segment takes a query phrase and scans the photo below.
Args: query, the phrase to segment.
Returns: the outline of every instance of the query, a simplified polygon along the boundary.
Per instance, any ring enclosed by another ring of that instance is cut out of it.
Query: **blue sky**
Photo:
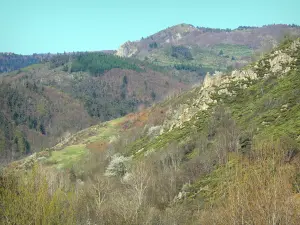
[[[235,0],[209,0],[205,1],[199,0],[153,0],[149,1],[137,0],[80,0],[0,0],[0,27],[1,33],[0,52],[13,52],[22,54],[73,51],[116,49],[123,43],[129,40],[133,41],[152,34],[167,27],[181,23],[188,23],[197,26],[202,26],[218,28],[235,28],[241,25],[248,25],[257,26],[276,23],[300,24],[300,17],[299,12],[300,0],[253,0],[249,1]]]

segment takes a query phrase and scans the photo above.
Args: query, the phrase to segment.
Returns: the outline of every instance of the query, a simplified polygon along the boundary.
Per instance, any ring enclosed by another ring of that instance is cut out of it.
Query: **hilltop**
[[[132,57],[142,59],[161,65],[168,65],[179,69],[188,70],[200,67],[206,70],[219,70],[226,71],[227,69],[238,68],[249,63],[259,54],[270,50],[279,44],[285,35],[296,36],[300,34],[300,28],[295,25],[282,25],[278,24],[272,25],[268,25],[261,27],[255,27],[241,26],[236,29],[218,29],[202,27],[198,27],[188,24],[179,24],[165,29],[138,41],[129,41],[120,46],[116,54],[125,57]]]

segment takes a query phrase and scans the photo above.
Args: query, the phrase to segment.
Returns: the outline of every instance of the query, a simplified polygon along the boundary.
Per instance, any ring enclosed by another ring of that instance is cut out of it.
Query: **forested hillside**
[[[0,51],[0,73],[5,73],[10,72],[16,70],[18,70],[31,65],[46,62],[50,62],[52,66],[58,66],[63,60],[67,60],[68,61],[69,59],[81,54],[86,54],[87,52],[83,52],[55,53],[57,54],[49,53],[39,54],[35,53],[31,55],[23,55],[12,53],[1,53]],[[108,51],[98,51],[98,53],[100,52],[108,54],[114,54],[114,51],[106,50]]]
[[[180,73],[174,74],[159,67],[133,59],[123,59],[113,55],[100,52],[89,53],[61,54],[52,57],[46,62],[29,66],[7,74],[0,78],[0,102],[2,107],[0,111],[1,118],[0,122],[0,138],[2,142],[0,153],[1,162],[15,160],[23,156],[45,148],[50,147],[74,133],[101,121],[110,120],[138,110],[164,98],[187,88],[189,83],[179,82]],[[198,78],[200,83],[201,76],[194,72],[190,75]]]
[[[64,224],[230,224],[298,224],[300,216],[299,187],[299,169],[300,131],[299,116],[300,39],[286,41],[257,61],[240,70],[206,76],[204,82],[191,90],[166,99],[152,107],[133,114],[88,128],[77,133],[53,147],[23,160],[9,165],[2,173],[0,194],[1,202],[0,219],[10,224],[25,224],[33,220],[37,223]]]
[[[20,55],[12,53],[0,53],[0,73],[8,72],[29,66],[30,65],[39,63],[43,61],[48,61],[53,56],[50,54],[42,54],[24,55]]]

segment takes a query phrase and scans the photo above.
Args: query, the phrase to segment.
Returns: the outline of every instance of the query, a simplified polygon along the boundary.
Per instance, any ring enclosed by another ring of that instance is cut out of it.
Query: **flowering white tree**
[[[109,164],[106,170],[105,175],[106,176],[124,176],[127,170],[126,165],[131,159],[132,158],[126,157],[125,157],[119,154],[114,154],[116,155],[112,156],[112,159]]]

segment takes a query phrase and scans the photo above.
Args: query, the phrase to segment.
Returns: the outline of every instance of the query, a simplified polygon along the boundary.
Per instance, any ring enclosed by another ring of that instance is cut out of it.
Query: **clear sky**
[[[167,27],[181,23],[188,23],[197,26],[220,28],[235,28],[241,25],[257,26],[276,23],[300,24],[300,0],[201,0],[105,0],[0,0],[0,52],[12,52],[24,54],[71,51],[116,49],[123,43],[129,40],[133,41],[152,34]]]

